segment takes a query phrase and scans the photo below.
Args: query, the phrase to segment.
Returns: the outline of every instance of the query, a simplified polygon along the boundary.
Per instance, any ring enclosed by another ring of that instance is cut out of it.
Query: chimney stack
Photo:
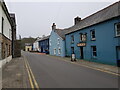
[[[78,17],[74,18],[74,23],[75,25],[79,23],[81,20],[81,18],[77,16]]]
[[[55,22],[54,24],[53,22],[52,29],[53,30],[57,29],[56,28]]]

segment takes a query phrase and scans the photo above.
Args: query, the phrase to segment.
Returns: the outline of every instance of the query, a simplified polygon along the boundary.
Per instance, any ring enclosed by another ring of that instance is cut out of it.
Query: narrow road
[[[33,53],[25,52],[23,52],[23,54],[27,59],[29,63],[36,80],[40,88],[118,88],[118,79],[119,77],[117,76],[95,70],[80,66],[67,62],[61,60],[57,60],[56,58],[45,55],[41,55]]]

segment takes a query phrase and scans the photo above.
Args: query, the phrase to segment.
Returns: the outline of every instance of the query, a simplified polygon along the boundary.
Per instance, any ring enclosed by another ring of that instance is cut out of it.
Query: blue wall
[[[48,55],[49,51],[49,39],[44,39],[46,40],[39,41],[39,44],[41,51],[39,52],[43,53],[47,53]]]
[[[49,40],[50,45],[49,46],[50,55],[52,55],[64,57],[65,55],[65,41],[55,32],[53,31],[55,30],[52,30]],[[59,55],[58,52],[59,47],[61,49],[61,53]],[[56,54],[54,54],[54,49],[56,49]],[[59,41],[60,43],[58,45],[58,39],[59,37]]]
[[[66,36],[66,54],[67,56],[71,56],[71,47],[74,47],[75,50],[74,51],[77,59],[80,59],[80,47],[77,46],[78,43],[80,43],[80,33],[87,33],[87,37],[86,46],[82,48],[84,48],[84,59],[87,60],[95,62],[98,62],[107,64],[116,65],[116,46],[119,46],[120,46],[120,45],[118,45],[118,38],[120,41],[120,37],[114,37],[116,36],[115,33],[115,23],[120,22],[120,18],[115,18],[117,19],[114,19],[100,23],[83,29],[69,34],[67,35]],[[94,59],[92,59],[92,53],[91,46],[96,46],[97,48],[97,57]],[[95,41],[91,41],[91,36],[90,31],[92,30],[95,29],[96,36],[96,40]],[[74,42],[72,45],[71,40],[71,36],[74,35]]]

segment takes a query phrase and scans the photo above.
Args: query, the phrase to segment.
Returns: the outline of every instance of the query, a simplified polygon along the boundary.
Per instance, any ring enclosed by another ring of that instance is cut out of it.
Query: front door
[[[29,47],[28,50],[26,51],[29,51]]]
[[[120,60],[120,47],[117,47],[117,60]]]
[[[80,55],[81,59],[84,59],[83,47],[80,47]]]

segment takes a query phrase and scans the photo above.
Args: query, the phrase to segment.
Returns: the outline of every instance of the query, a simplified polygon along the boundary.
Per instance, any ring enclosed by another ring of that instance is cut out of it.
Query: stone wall
[[[14,57],[20,57],[21,55],[21,40],[15,40],[14,43],[14,49],[15,47],[14,52]]]
[[[4,59],[10,56],[11,56],[11,40],[10,40],[6,37],[4,35],[0,34],[1,48],[2,46],[0,53],[1,51],[1,56],[0,54],[2,60],[3,59]]]

